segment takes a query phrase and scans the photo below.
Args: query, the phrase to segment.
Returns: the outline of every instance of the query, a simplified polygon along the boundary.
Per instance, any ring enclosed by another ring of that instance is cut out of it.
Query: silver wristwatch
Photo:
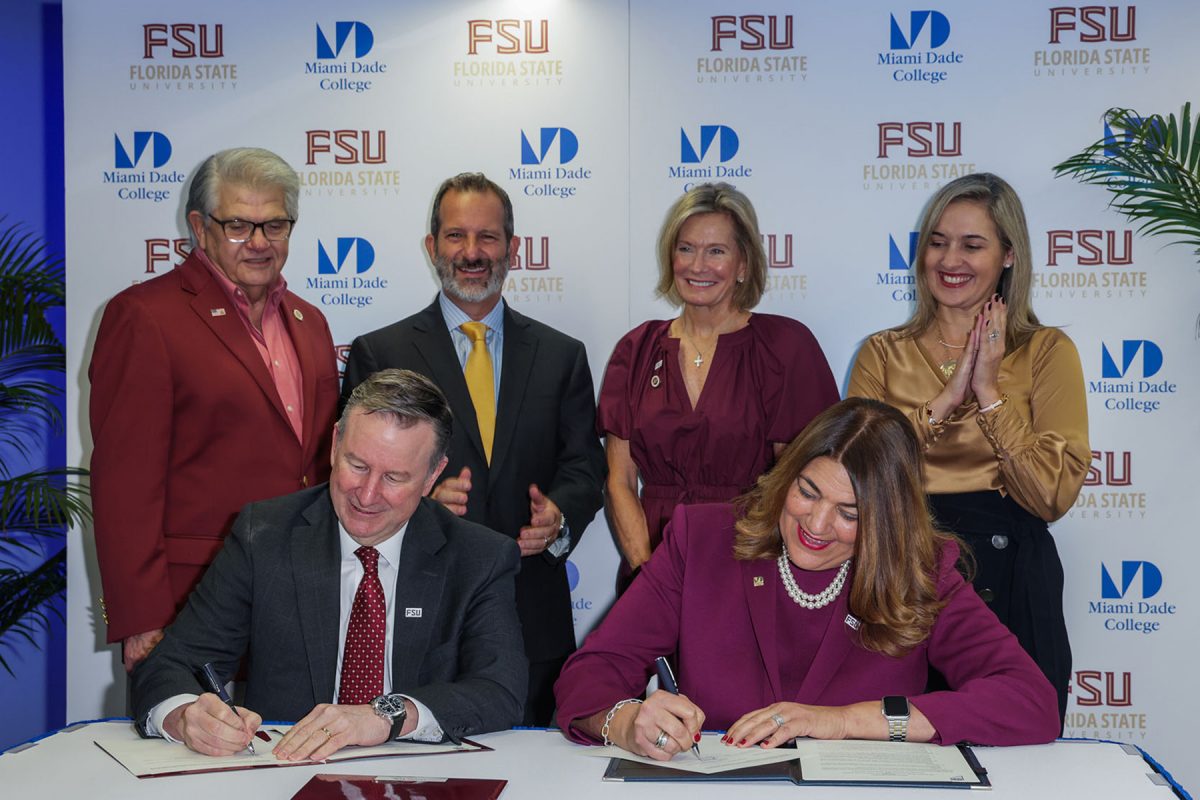
[[[399,694],[383,694],[373,699],[370,704],[375,713],[388,722],[391,726],[388,737],[389,741],[397,738],[406,720],[407,714],[404,696]]]
[[[907,698],[903,696],[884,696],[881,703],[881,711],[887,722],[889,741],[906,741],[908,732],[910,713],[909,704]]]

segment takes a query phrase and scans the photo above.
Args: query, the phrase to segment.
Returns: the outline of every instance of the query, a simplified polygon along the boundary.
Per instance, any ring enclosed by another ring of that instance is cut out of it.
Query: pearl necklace
[[[843,588],[851,563],[850,559],[843,562],[837,574],[829,586],[818,594],[809,594],[800,589],[796,583],[790,569],[786,549],[784,549],[777,560],[778,569],[785,589],[792,600],[803,608],[814,610],[827,606],[837,598]]]

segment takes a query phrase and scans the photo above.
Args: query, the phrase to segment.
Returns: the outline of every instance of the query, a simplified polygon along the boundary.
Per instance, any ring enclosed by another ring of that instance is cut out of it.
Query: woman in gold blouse
[[[976,560],[975,588],[1038,664],[1058,692],[1060,719],[1065,712],[1071,657],[1062,608],[1063,570],[1046,523],[1060,518],[1076,499],[1090,462],[1085,387],[1078,354],[1071,340],[1059,329],[1041,325],[1030,307],[1031,251],[1023,207],[1010,185],[993,174],[979,173],[956,179],[937,192],[923,213],[914,272],[918,306],[906,324],[871,335],[862,346],[852,370],[848,394],[882,400],[906,412],[922,441],[927,455],[927,492],[940,525],[968,542]]]

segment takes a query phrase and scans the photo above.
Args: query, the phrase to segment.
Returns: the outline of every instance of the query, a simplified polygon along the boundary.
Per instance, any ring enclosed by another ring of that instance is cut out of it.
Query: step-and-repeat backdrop
[[[422,247],[433,192],[443,177],[481,169],[512,193],[522,248],[504,292],[511,305],[586,342],[597,384],[615,340],[638,322],[674,314],[654,296],[654,243],[665,209],[696,181],[725,180],[745,191],[757,206],[770,266],[769,289],[760,310],[795,316],[813,328],[841,382],[864,335],[903,321],[912,309],[914,231],[922,205],[942,182],[973,171],[996,171],[1015,185],[1026,205],[1034,250],[1034,305],[1042,321],[1063,327],[1079,347],[1088,388],[1093,464],[1076,506],[1052,527],[1067,569],[1066,611],[1076,660],[1066,735],[1107,738],[1146,746],[1193,786],[1200,780],[1188,743],[1200,704],[1184,676],[1196,659],[1198,590],[1187,565],[1200,554],[1189,498],[1196,490],[1199,277],[1192,251],[1136,234],[1099,189],[1052,177],[1052,165],[1107,133],[1102,112],[1113,105],[1167,113],[1198,97],[1200,6],[1189,0],[1094,6],[1049,3],[761,2],[583,1],[266,3],[65,2],[70,462],[89,463],[87,363],[102,307],[116,291],[171,269],[187,251],[182,198],[190,173],[210,152],[234,145],[262,145],[284,156],[302,176],[301,214],[285,271],[290,287],[326,312],[342,357],[354,336],[407,316],[430,302],[437,289]],[[91,532],[74,532],[70,548],[68,718],[79,719],[123,712],[125,683],[114,649],[105,645]],[[592,524],[571,562],[572,601],[581,638],[610,604],[617,555],[602,517]]]

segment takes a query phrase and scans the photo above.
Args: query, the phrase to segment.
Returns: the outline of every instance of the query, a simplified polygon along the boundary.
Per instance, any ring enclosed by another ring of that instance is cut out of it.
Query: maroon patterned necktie
[[[374,548],[363,546],[354,551],[364,567],[364,573],[355,595],[350,615],[344,651],[338,696],[338,704],[355,705],[365,704],[383,693],[384,653],[386,634],[386,601],[378,573],[378,553]]]

